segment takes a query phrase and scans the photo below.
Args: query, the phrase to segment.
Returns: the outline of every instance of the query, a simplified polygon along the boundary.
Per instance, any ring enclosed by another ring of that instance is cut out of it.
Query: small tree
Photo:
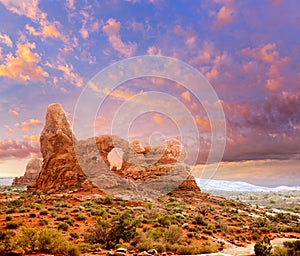
[[[257,242],[254,247],[255,255],[258,256],[269,256],[271,252],[272,246],[270,242],[270,239],[266,236],[264,236],[263,239]]]

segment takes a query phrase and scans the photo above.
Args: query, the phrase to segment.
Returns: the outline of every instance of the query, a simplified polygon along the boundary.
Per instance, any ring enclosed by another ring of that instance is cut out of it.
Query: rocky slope
[[[170,140],[161,145],[151,148],[150,146],[144,147],[137,141],[130,143],[123,139],[112,135],[104,135],[80,141],[77,140],[72,132],[70,125],[60,104],[50,104],[47,109],[45,125],[40,138],[41,150],[43,157],[43,164],[42,169],[34,187],[36,189],[52,191],[53,192],[79,185],[88,188],[95,186],[107,193],[117,196],[128,196],[132,199],[133,195],[137,197],[163,193],[167,193],[178,188],[182,190],[199,192],[200,190],[196,183],[194,178],[190,175],[190,168],[183,162],[184,154],[181,144],[175,140]],[[109,154],[114,148],[123,151],[122,160],[122,167],[118,169],[110,164],[109,158]]]
[[[31,159],[28,163],[25,170],[24,176],[19,177],[15,177],[12,183],[12,186],[30,186],[34,184],[35,184],[37,178],[41,170],[42,165],[42,161],[39,159]]]

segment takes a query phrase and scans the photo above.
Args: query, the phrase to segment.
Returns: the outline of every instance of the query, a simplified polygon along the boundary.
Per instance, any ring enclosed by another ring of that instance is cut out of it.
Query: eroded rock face
[[[191,189],[193,191],[200,191],[194,179],[190,179],[190,168],[183,162],[184,158],[184,153],[180,142],[173,140],[166,141],[164,145],[160,145],[152,148],[149,146],[144,147],[137,141],[130,143],[123,139],[112,135],[104,135],[85,140],[77,141],[72,132],[70,125],[60,104],[51,104],[47,109],[45,126],[40,137],[41,149],[43,157],[43,165],[39,176],[36,181],[34,188],[36,189],[52,191],[59,191],[63,188],[69,188],[75,185],[80,184],[85,187],[93,187],[92,183],[105,192],[115,194],[121,192],[125,192],[130,194],[137,194],[142,191],[155,190],[163,193],[168,192],[179,187],[183,190]],[[115,147],[123,151],[122,166],[120,169],[113,168],[111,171],[108,155]]]
[[[41,170],[42,165],[42,161],[39,159],[31,159],[26,166],[24,176],[14,178],[12,185],[13,186],[30,186],[34,184],[35,184],[37,178]]]
[[[60,104],[52,104],[48,106],[46,116],[45,125],[40,137],[41,151],[43,158],[43,165],[39,176],[37,179],[34,188],[42,190],[57,191],[63,188],[68,188],[74,185],[86,182],[86,176],[81,169],[76,159],[74,150],[73,141],[76,143],[76,139],[73,135],[70,125]]]

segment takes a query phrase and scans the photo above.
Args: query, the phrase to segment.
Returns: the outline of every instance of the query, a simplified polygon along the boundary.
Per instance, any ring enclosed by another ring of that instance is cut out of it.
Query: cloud
[[[16,158],[25,158],[31,156],[31,154],[39,154],[40,156],[40,148],[38,144],[33,144],[28,141],[21,141],[9,140],[5,139],[7,140],[0,141],[0,159],[3,160],[8,159],[13,157]]]
[[[41,36],[44,40],[47,38],[53,38],[60,39],[65,42],[67,42],[67,37],[62,35],[57,29],[57,26],[60,26],[60,23],[57,21],[51,22],[47,20],[47,13],[41,11],[38,6],[39,4],[39,0],[17,0],[19,1],[11,0],[0,0],[1,3],[10,11],[16,14],[20,15],[25,16],[35,23],[40,27],[40,31],[36,31],[35,28],[27,24],[25,27],[30,34],[34,36]]]
[[[191,101],[191,99],[190,92],[188,91],[186,91],[182,93],[181,96],[183,99],[189,102]]]
[[[129,43],[127,44],[122,41],[119,33],[121,25],[122,24],[114,19],[111,18],[107,20],[106,25],[104,25],[102,29],[107,36],[109,41],[114,49],[126,57],[130,57],[134,55],[135,51],[136,51],[137,45],[133,43]]]
[[[72,64],[65,64],[59,63],[53,64],[49,62],[46,62],[45,65],[46,66],[50,68],[58,70],[63,72],[63,75],[64,79],[72,84],[76,85],[78,87],[82,87],[84,83],[84,81],[82,77],[78,74],[74,72],[74,68]],[[57,81],[57,77],[56,79],[53,81]]]
[[[149,48],[148,46],[147,53],[149,55],[162,55],[162,50],[156,46],[150,46]]]
[[[74,11],[75,9],[75,0],[67,0],[65,6],[69,9]]]
[[[251,49],[250,47],[242,49],[241,53],[248,56],[252,57],[255,59],[271,63],[275,61],[279,56],[279,55],[278,51],[274,50],[276,49],[276,44],[274,43],[269,43],[265,45],[264,46]]]
[[[267,90],[271,92],[276,92],[281,86],[282,88],[282,82],[283,84],[284,78],[282,77],[277,78],[279,79],[267,79],[266,82],[266,86]]]
[[[233,22],[234,19],[235,9],[234,9],[232,1],[214,1],[217,2],[221,2],[224,4],[218,11],[214,13],[215,19],[212,26],[213,26],[214,29],[220,29],[220,28],[229,24]]]
[[[47,38],[51,38],[62,39],[60,40],[65,41],[67,40],[65,36],[64,36],[56,29],[55,25],[46,25],[42,26],[41,30],[40,32],[35,30],[35,28],[27,24],[26,24],[25,28],[29,33],[30,34],[34,36],[41,36],[44,41]]]
[[[13,47],[13,43],[9,36],[5,34],[0,33],[0,41],[1,43],[6,45],[7,46],[12,48]]]
[[[160,114],[155,113],[153,116],[152,120],[153,118],[153,120],[156,124],[161,125],[164,123],[163,119],[162,119]]]
[[[17,128],[24,131],[28,131],[31,128],[35,126],[42,126],[42,122],[39,120],[35,119],[31,119],[27,122],[25,121],[21,123],[16,123],[15,126]]]
[[[24,135],[23,137],[25,141],[29,141],[31,142],[39,145],[40,141],[40,135]]]
[[[14,117],[17,117],[19,114],[19,112],[15,110],[9,110],[9,114]]]
[[[37,65],[40,57],[38,53],[34,53],[30,51],[36,47],[35,43],[23,43],[25,44],[18,43],[16,52],[15,57],[10,53],[5,57],[4,64],[0,64],[0,76],[5,76],[16,80],[23,81],[44,81],[45,77],[49,76],[47,72],[43,70],[41,66]]]
[[[41,20],[46,18],[47,14],[43,12],[38,8],[39,0],[17,0],[19,1],[11,0],[0,0],[0,1],[7,9],[16,14],[25,16],[35,22],[39,22]]]

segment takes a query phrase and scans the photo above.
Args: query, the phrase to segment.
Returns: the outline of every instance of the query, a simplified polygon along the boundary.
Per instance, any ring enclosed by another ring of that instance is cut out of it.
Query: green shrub
[[[40,215],[47,215],[48,214],[48,210],[44,209],[40,211]]]
[[[7,222],[6,225],[7,229],[17,229],[19,227],[20,223],[14,222]]]
[[[170,226],[171,224],[171,216],[168,214],[161,216],[156,219],[156,220],[160,225],[165,226]]]
[[[46,219],[41,219],[40,222],[42,226],[44,226],[48,225],[48,220]]]
[[[181,227],[175,225],[171,225],[173,226],[170,226],[168,230],[165,233],[165,240],[170,243],[173,244],[178,243],[183,233],[183,231]]]
[[[24,202],[22,199],[17,199],[9,201],[6,203],[7,208],[8,207],[11,208],[16,207],[18,208],[22,206]]]
[[[59,222],[58,229],[59,230],[68,231],[69,227],[69,226],[70,225],[65,222],[61,222],[60,224]]]
[[[139,224],[141,222],[140,219],[134,219],[131,215],[129,211],[125,211],[114,217],[111,224],[106,221],[104,221],[99,217],[95,226],[89,230],[88,234],[85,235],[85,241],[93,244],[98,243],[104,246],[108,249],[113,248],[116,244],[120,244],[121,239],[124,242],[128,242],[134,238],[136,234],[136,228]]]
[[[113,202],[113,197],[109,196],[106,196],[103,201],[103,204],[112,204]]]
[[[76,219],[79,220],[85,220],[86,218],[86,216],[82,213],[77,213],[76,215]]]
[[[272,246],[270,242],[270,239],[266,236],[264,236],[264,238],[256,243],[254,247],[254,251],[256,256],[269,256],[272,248]]]

